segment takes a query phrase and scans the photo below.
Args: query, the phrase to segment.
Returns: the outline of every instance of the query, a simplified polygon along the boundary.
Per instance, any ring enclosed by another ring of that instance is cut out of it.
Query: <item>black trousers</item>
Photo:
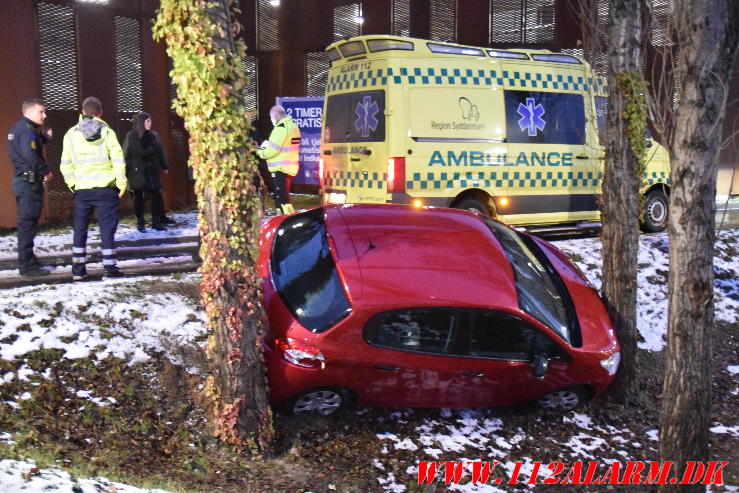
[[[292,179],[292,176],[286,174],[278,171],[276,172],[271,172],[273,184],[272,194],[275,202],[275,206],[278,213],[287,213],[290,208],[284,207],[291,205],[289,193]]]
[[[149,194],[151,198],[151,202],[152,224],[158,224],[161,222],[161,218],[165,214],[162,194],[160,189],[150,190],[142,190],[133,190],[134,200],[134,208],[137,219],[139,223],[144,223],[145,205],[146,198],[145,194]]]
[[[33,250],[35,237],[37,232],[38,222],[42,211],[43,201],[43,187],[42,183],[31,184],[15,176],[12,181],[12,187],[16,200],[18,217],[17,228],[18,250],[18,268],[21,273],[33,269],[39,265]]]

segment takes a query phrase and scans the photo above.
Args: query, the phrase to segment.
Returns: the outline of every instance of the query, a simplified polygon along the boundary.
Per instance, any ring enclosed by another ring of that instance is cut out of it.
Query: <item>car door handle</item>
[[[469,377],[480,378],[484,376],[484,373],[480,372],[466,371],[461,373],[464,374],[462,375]]]
[[[351,160],[349,161],[353,161],[355,162],[360,161],[360,158],[356,157],[357,158],[353,157],[349,159]]]
[[[375,365],[374,368],[383,371],[398,371],[400,367],[396,367],[387,365]]]

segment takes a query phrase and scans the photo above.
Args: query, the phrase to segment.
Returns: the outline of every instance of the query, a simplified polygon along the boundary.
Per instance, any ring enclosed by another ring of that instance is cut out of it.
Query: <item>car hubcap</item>
[[[665,220],[666,214],[666,208],[664,203],[660,199],[656,199],[651,201],[648,207],[648,213],[649,217],[654,224],[661,224]]]
[[[342,403],[342,399],[341,395],[334,391],[327,390],[311,392],[303,396],[294,403],[293,410],[294,414],[300,414],[315,413],[326,416],[332,414],[338,410]]]
[[[540,406],[548,409],[569,410],[573,409],[580,403],[580,397],[576,392],[564,390],[549,393],[540,399],[539,402]]]

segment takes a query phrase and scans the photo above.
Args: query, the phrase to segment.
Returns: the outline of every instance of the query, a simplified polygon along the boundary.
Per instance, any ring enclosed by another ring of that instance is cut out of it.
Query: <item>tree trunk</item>
[[[201,295],[211,332],[208,344],[210,375],[205,386],[205,393],[210,403],[208,414],[213,434],[240,449],[254,452],[270,450],[273,437],[272,420],[262,349],[263,327],[260,281],[256,268],[261,202],[255,191],[252,180],[258,171],[249,137],[250,123],[243,108],[245,81],[241,61],[247,52],[244,43],[236,38],[239,28],[233,17],[234,0],[201,1],[161,0],[154,30],[155,39],[166,39],[168,55],[173,59],[172,81],[178,86],[178,99],[173,106],[183,118],[190,137],[190,163],[193,169],[200,213],[201,255]]]
[[[606,128],[606,158],[601,211],[603,227],[603,296],[621,346],[621,364],[614,383],[611,388],[611,393],[617,401],[637,403],[641,400],[637,376],[638,370],[637,347],[636,309],[639,198],[638,193],[637,158],[629,141],[625,115],[627,108],[627,90],[615,83],[619,74],[639,74],[642,0],[609,0],[609,41],[608,45],[609,75],[608,122]]]
[[[680,52],[679,70],[683,88],[676,117],[671,149],[672,186],[669,211],[670,259],[667,363],[663,392],[660,443],[661,460],[675,462],[678,474],[682,474],[687,460],[704,461],[709,459],[708,447],[711,403],[712,351],[711,335],[714,325],[713,296],[713,249],[715,237],[715,201],[718,155],[730,76],[738,42],[739,6],[735,0],[703,0],[673,1],[671,6]],[[705,491],[705,485],[684,486],[682,491]],[[670,491],[670,487],[662,486],[659,491]]]

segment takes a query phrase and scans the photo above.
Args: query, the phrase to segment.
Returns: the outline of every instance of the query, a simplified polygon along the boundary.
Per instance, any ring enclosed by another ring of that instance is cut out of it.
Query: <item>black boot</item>
[[[140,232],[146,232],[145,225],[145,221],[142,219],[138,219],[137,226],[137,230]]]
[[[152,223],[152,227],[154,230],[161,231],[166,231],[167,229],[167,227],[159,222],[154,222]]]
[[[160,223],[164,225],[172,225],[176,224],[176,221],[173,219],[165,215],[161,215],[163,216],[160,216]]]

